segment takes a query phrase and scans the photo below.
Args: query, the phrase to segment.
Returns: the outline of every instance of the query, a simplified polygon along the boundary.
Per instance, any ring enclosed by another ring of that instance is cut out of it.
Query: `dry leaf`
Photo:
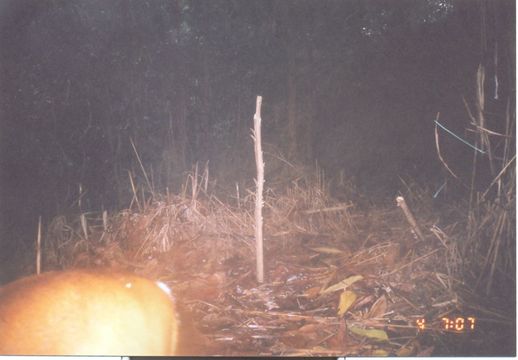
[[[336,254],[340,255],[344,253],[344,251],[335,248],[323,247],[316,247],[314,248],[309,248],[312,250],[316,252],[327,254]]]
[[[406,346],[402,346],[396,353],[397,356],[400,357],[407,357],[411,356],[414,352],[415,350],[414,346],[410,345]]]
[[[387,301],[385,295],[382,295],[381,297],[377,299],[371,307],[371,308],[367,316],[367,318],[382,318],[385,313],[386,313],[387,307]]]
[[[355,307],[358,308],[360,308],[365,305],[373,301],[374,297],[373,295],[369,295],[365,296],[358,301]]]
[[[428,357],[432,355],[434,348],[434,346],[430,346],[420,351],[416,354],[416,356],[421,357]]]
[[[303,333],[314,332],[318,329],[318,326],[315,324],[307,324],[305,325],[304,325],[297,330],[299,333]]]
[[[400,245],[396,243],[393,243],[385,250],[385,254],[383,258],[386,266],[390,268],[393,268],[400,257]]]
[[[318,296],[320,293],[321,288],[317,286],[318,287],[313,287],[308,289],[304,292],[304,296],[310,299],[312,299]]]
[[[385,331],[377,329],[365,329],[358,327],[354,326],[350,326],[349,329],[351,332],[357,335],[365,337],[379,341],[389,341],[388,336]]]
[[[341,295],[340,294],[340,299],[338,309],[338,316],[343,316],[351,306],[353,304],[357,297],[356,293],[352,291],[343,291]]]
[[[380,349],[376,349],[371,352],[371,356],[388,356],[389,354],[386,350]]]
[[[340,282],[329,287],[322,292],[322,294],[328,293],[340,290],[344,290],[351,285],[356,282],[363,279],[363,276],[359,275],[355,275],[341,281]]]

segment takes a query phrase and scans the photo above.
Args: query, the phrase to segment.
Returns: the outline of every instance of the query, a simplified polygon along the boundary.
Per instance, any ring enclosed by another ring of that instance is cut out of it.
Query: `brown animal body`
[[[132,274],[77,270],[78,271],[51,272],[40,275],[23,278],[0,288],[0,355],[174,355],[177,341],[177,321],[173,300],[169,294],[156,283]]]

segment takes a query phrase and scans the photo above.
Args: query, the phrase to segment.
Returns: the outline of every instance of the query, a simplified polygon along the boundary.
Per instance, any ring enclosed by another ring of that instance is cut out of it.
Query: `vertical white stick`
[[[253,134],[257,173],[256,186],[255,219],[256,256],[257,281],[261,284],[264,280],[264,269],[263,246],[263,219],[262,215],[263,199],[264,171],[263,155],[261,145],[261,113],[262,97],[257,95],[256,106],[256,111],[254,115],[254,127]]]

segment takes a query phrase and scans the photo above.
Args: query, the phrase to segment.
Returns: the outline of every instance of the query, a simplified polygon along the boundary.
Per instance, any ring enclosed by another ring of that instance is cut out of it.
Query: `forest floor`
[[[45,248],[46,270],[79,267],[104,267],[128,270],[167,283],[173,290],[179,312],[179,355],[343,356],[512,355],[515,351],[515,301],[513,291],[494,290],[488,295],[481,295],[484,289],[468,286],[462,274],[463,259],[456,237],[461,230],[458,208],[435,210],[433,204],[423,197],[409,196],[407,201],[419,228],[414,228],[396,201],[376,205],[358,197],[356,202],[335,200],[320,189],[294,186],[284,195],[269,194],[265,199],[264,216],[264,283],[258,283],[256,276],[253,203],[250,199],[241,200],[231,207],[214,197],[190,199],[183,196],[170,196],[137,204],[138,210],[126,210],[109,217],[72,218],[58,217],[49,225]]]

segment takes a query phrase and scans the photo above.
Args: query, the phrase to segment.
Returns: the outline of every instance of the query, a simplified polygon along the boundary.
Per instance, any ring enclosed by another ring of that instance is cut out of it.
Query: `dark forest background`
[[[478,64],[486,65],[488,111],[502,112],[509,98],[514,99],[515,7],[514,0],[488,1],[408,0],[290,1],[140,1],[67,1],[5,0],[0,2],[0,167],[1,233],[5,242],[34,239],[38,215],[46,222],[58,214],[68,213],[81,195],[83,211],[126,208],[132,196],[128,170],[142,183],[144,178],[132,146],[132,140],[155,191],[177,191],[193,163],[208,164],[213,178],[217,180],[216,192],[232,189],[235,182],[251,187],[255,169],[250,132],[257,94],[263,96],[263,141],[268,144],[265,156],[267,182],[282,173],[280,167],[270,165],[282,154],[289,163],[313,166],[317,163],[331,177],[341,173],[372,199],[392,199],[401,186],[400,177],[406,176],[437,190],[446,177],[437,158],[434,139],[434,120],[440,111],[440,122],[469,141],[471,134],[465,130],[469,120],[463,100],[471,104],[475,96],[475,82]],[[473,150],[443,133],[442,152],[458,174],[470,174]],[[492,178],[487,169],[478,169],[483,189]],[[502,131],[497,115],[487,128]]]

